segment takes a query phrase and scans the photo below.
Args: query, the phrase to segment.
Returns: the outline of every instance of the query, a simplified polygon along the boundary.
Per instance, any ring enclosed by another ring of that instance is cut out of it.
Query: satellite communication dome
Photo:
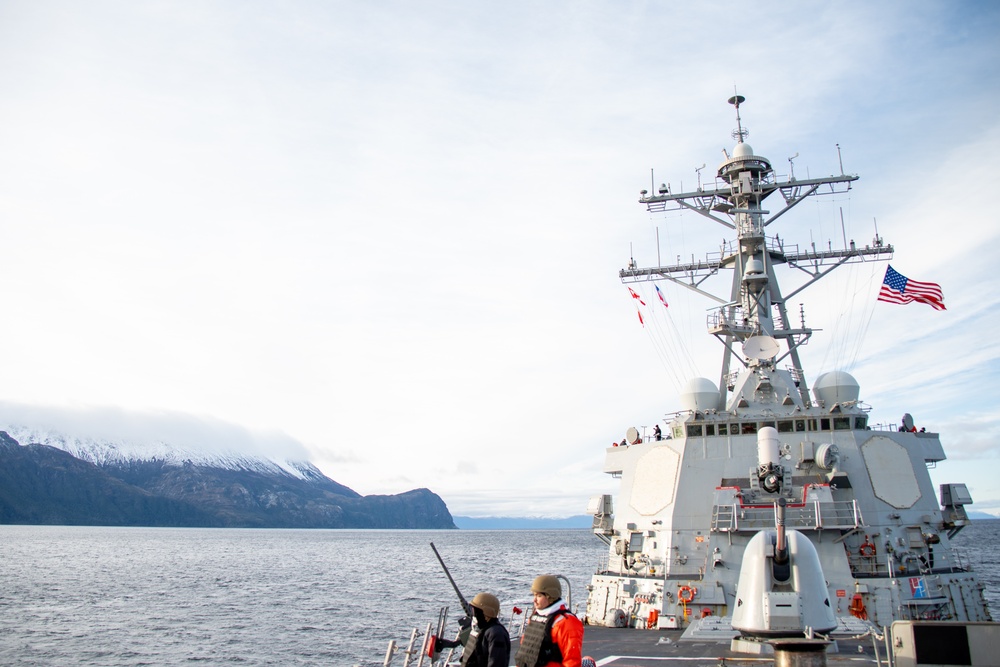
[[[733,154],[732,154],[734,158],[752,156],[753,154],[753,150],[751,146],[744,142],[742,142],[737,144],[733,150]]]
[[[858,401],[860,388],[856,379],[848,373],[843,371],[833,371],[819,375],[814,385],[813,390],[815,398],[826,406],[832,406],[838,403]]]
[[[707,410],[718,409],[720,396],[718,389],[712,381],[706,378],[695,378],[689,380],[680,396],[682,407],[686,410],[706,411]]]

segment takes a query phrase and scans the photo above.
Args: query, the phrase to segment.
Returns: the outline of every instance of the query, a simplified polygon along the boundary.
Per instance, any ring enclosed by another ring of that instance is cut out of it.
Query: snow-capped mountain
[[[248,452],[211,443],[201,446],[170,442],[166,439],[81,436],[53,430],[19,426],[0,421],[0,523],[287,528],[454,528],[452,517],[442,499],[427,489],[417,489],[394,495],[364,496],[324,475],[308,461],[266,456],[260,452]]]
[[[114,408],[49,408],[0,402],[0,523],[27,523],[315,528],[454,528],[454,523],[442,498],[424,488],[393,495],[364,496],[326,476],[310,462],[307,447],[281,432],[257,432],[209,417],[167,412],[132,412]]]
[[[172,467],[187,464],[228,470],[254,472],[267,475],[287,475],[307,481],[325,478],[318,468],[308,461],[249,454],[230,447],[220,446],[211,442],[200,445],[171,443],[162,439],[122,438],[99,439],[94,437],[70,435],[55,430],[35,428],[16,424],[0,424],[0,429],[22,444],[41,444],[61,449],[77,458],[101,466],[124,466],[140,462],[161,462]]]

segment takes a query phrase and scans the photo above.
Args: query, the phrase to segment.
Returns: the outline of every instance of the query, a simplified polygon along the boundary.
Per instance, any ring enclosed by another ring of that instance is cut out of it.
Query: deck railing
[[[863,520],[856,500],[849,501],[812,501],[799,505],[790,505],[786,507],[785,526],[791,529],[811,530],[834,529],[853,529],[863,526]],[[762,506],[728,504],[714,506],[712,520],[712,532],[754,532],[775,526],[776,519],[774,507],[770,505]]]

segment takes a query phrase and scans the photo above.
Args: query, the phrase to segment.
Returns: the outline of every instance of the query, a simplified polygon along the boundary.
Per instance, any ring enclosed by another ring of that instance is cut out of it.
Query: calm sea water
[[[458,609],[456,598],[428,544],[433,540],[467,597],[482,589],[496,592],[507,610],[515,602],[528,602],[530,582],[537,573],[565,573],[571,584],[575,606],[585,601],[585,587],[605,548],[589,531],[355,531],[117,528],[0,526],[0,665],[188,665],[199,662],[223,665],[381,665],[389,639],[405,642],[411,629],[435,620],[440,606],[450,605],[453,618]],[[1000,520],[975,522],[956,539],[968,559],[978,570],[994,613],[1000,612]]]

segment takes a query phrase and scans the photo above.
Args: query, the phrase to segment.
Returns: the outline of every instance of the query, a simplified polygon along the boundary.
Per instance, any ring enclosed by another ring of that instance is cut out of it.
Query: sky
[[[616,491],[616,481],[601,472],[605,449],[631,426],[650,428],[681,407],[677,392],[692,375],[718,380],[722,346],[704,331],[709,301],[673,284],[660,285],[671,307],[643,328],[617,272],[633,257],[641,267],[716,251],[727,231],[695,216],[649,214],[636,199],[653,181],[683,188],[710,181],[734,139],[733,89],[748,99],[741,110],[748,143],[783,175],[860,174],[850,193],[802,204],[773,227],[788,244],[870,243],[876,232],[895,247],[892,267],[910,278],[941,284],[948,310],[875,303],[885,263],[846,266],[797,297],[815,334],[802,356],[808,379],[837,368],[857,377],[873,423],[897,423],[904,412],[940,436],[950,459],[931,471],[935,483],[966,482],[977,510],[1000,514],[1000,402],[990,388],[1000,374],[1000,281],[993,266],[1000,228],[990,205],[1000,144],[1000,5],[990,2],[759,2],[753,5],[593,1],[507,2],[114,2],[0,1],[0,374],[0,413],[58,421],[68,413],[103,430],[176,420],[175,433],[250,434],[307,455],[326,475],[366,495],[429,487],[461,516],[566,516],[585,513],[589,496]],[[729,291],[722,279],[708,284],[719,295]]]

